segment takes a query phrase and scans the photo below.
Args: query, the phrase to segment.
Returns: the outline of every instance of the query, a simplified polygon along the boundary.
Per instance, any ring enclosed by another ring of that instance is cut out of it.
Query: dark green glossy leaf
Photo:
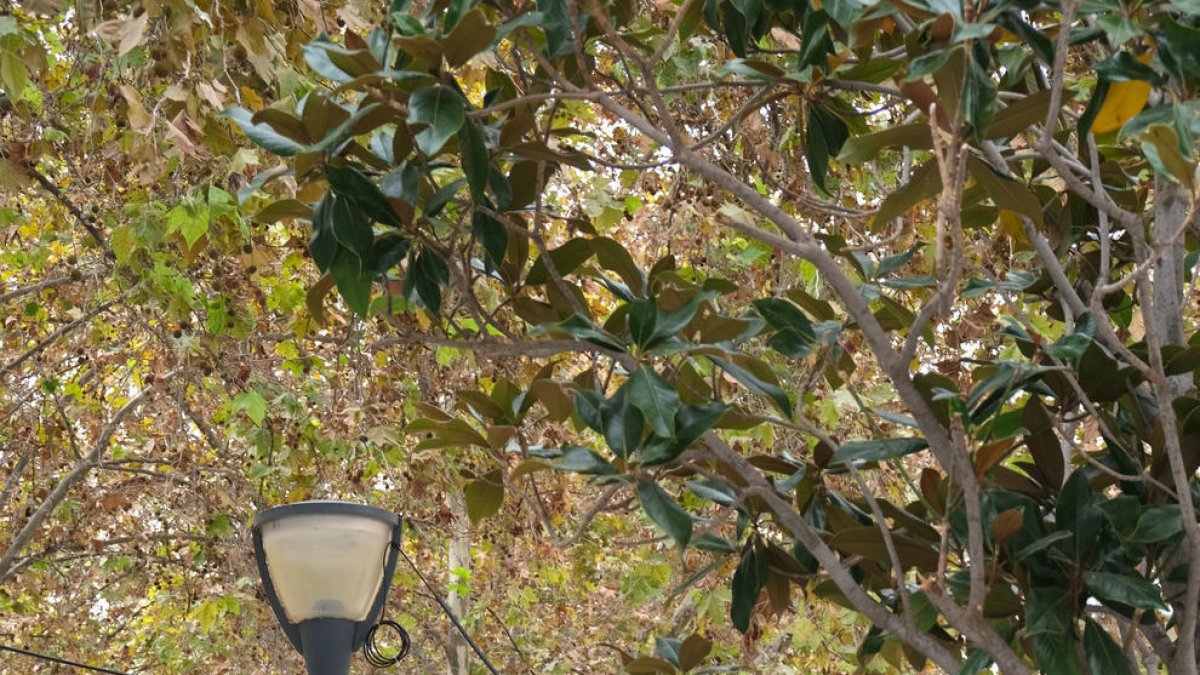
[[[815,341],[815,335],[811,321],[790,301],[779,298],[765,298],[754,301],[755,308],[767,323],[779,332],[770,340],[771,346],[785,355],[801,359],[809,354]]]
[[[553,326],[553,328],[574,337],[604,348],[620,352],[625,351],[624,345],[612,334],[595,327],[590,320],[578,315],[572,315],[571,317]]]
[[[1165,610],[1166,606],[1163,601],[1160,590],[1154,584],[1132,571],[1128,574],[1122,574],[1107,572],[1090,571],[1084,573],[1083,580],[1088,590],[1099,599],[1148,610]]]
[[[1099,533],[1102,522],[1102,514],[1096,505],[1096,493],[1092,490],[1087,472],[1083,467],[1073,472],[1060,492],[1055,512],[1056,522],[1059,528],[1071,531],[1074,535],[1073,552],[1077,560],[1094,551],[1095,539]]]
[[[332,224],[335,237],[342,246],[361,258],[365,258],[370,251],[374,240],[374,234],[370,223],[365,214],[349,199],[342,198],[334,200],[332,210]]]
[[[352,199],[364,213],[374,220],[388,225],[397,226],[402,223],[387,198],[377,185],[358,168],[350,165],[341,166],[327,165],[325,169],[325,176],[331,188],[340,196]]]
[[[618,470],[591,449],[580,446],[566,446],[563,451],[563,458],[554,464],[554,468],[559,470],[590,475],[614,475]]]
[[[1033,636],[1044,634],[1065,634],[1070,632],[1074,617],[1073,599],[1069,589],[1057,586],[1031,588],[1028,592],[1026,598],[1026,634]]]
[[[631,338],[639,347],[643,347],[652,340],[657,319],[657,309],[652,300],[634,300],[630,305],[628,323]]]
[[[665,437],[672,437],[675,433],[675,417],[680,405],[679,394],[659,375],[649,366],[643,365],[631,376],[623,386],[629,403],[642,411],[645,420],[655,434]]]
[[[853,441],[842,444],[829,460],[829,465],[851,462],[873,462],[889,460],[917,452],[926,448],[928,444],[924,439],[916,438],[887,439],[860,441]]]
[[[849,136],[848,128],[841,119],[820,105],[811,105],[809,111],[808,126],[806,132],[806,157],[813,182],[822,193],[829,194],[826,183],[828,171],[829,157],[838,155]]]
[[[488,184],[490,169],[489,157],[483,133],[477,123],[472,120],[467,120],[460,128],[459,135],[462,169],[471,191],[473,203],[477,206],[483,202]]]
[[[827,70],[826,55],[834,53],[835,49],[828,28],[829,17],[824,10],[816,10],[807,12],[801,33],[803,37],[797,67],[802,71],[809,66],[813,66],[818,70]]]
[[[326,193],[314,208],[311,239],[309,245],[309,249],[315,263],[320,271],[324,272],[328,270],[338,252],[339,246],[333,230],[333,202],[337,199],[334,195]]]
[[[487,263],[493,269],[499,267],[503,262],[508,243],[508,232],[506,227],[500,222],[480,210],[473,215],[472,227],[474,237],[481,245],[484,251]]]
[[[335,282],[340,295],[354,312],[365,317],[369,311],[372,280],[361,259],[348,251],[342,249],[334,259],[329,271]]]
[[[1027,545],[1013,554],[1012,559],[1015,561],[1023,560],[1029,556],[1044,550],[1056,543],[1071,538],[1072,534],[1070,532],[1059,530],[1042,537]]]
[[[976,649],[972,651],[969,657],[963,663],[958,675],[977,675],[985,671],[992,663],[991,657],[983,650]]]
[[[1129,537],[1130,541],[1141,543],[1151,543],[1164,540],[1173,537],[1181,532],[1183,528],[1181,513],[1178,503],[1164,506],[1152,507],[1145,510],[1138,519],[1135,528]]]
[[[677,502],[656,483],[646,480],[640,480],[637,485],[637,492],[643,508],[649,517],[665,532],[674,539],[681,548],[686,547],[691,539],[693,523],[692,516],[680,507]]]
[[[1119,645],[1112,639],[1104,628],[1091,619],[1087,619],[1084,632],[1083,644],[1089,670],[1094,675],[1134,675],[1135,672]]]
[[[411,241],[395,232],[391,232],[381,236],[375,240],[366,263],[369,271],[374,275],[382,275],[394,268],[407,254],[411,245]]]
[[[412,280],[412,286],[421,300],[433,315],[439,314],[441,306],[441,287],[449,281],[449,270],[445,262],[439,254],[429,249],[422,249],[415,259],[409,271],[409,276]]]
[[[1081,666],[1074,636],[1066,632],[1053,632],[1035,635],[1032,639],[1036,657],[1042,672],[1055,675],[1081,675]]]
[[[743,552],[742,557],[731,581],[731,605],[730,610],[732,623],[742,634],[749,630],[750,619],[762,588],[766,583],[767,568],[765,559],[761,559],[756,547],[748,543]]]
[[[629,404],[624,389],[620,389],[613,397],[604,401],[599,409],[604,437],[610,448],[621,458],[628,458],[636,452],[645,434],[645,421],[640,409]]]
[[[465,121],[465,103],[459,93],[445,86],[437,85],[417,90],[410,98],[407,122],[411,126],[422,125],[423,129],[415,134],[416,145],[428,156],[435,156],[441,149],[447,140],[459,131]]]
[[[597,432],[603,432],[603,423],[600,410],[603,400],[596,391],[588,389],[574,389],[572,393],[575,405],[575,411],[581,421],[589,428]]]

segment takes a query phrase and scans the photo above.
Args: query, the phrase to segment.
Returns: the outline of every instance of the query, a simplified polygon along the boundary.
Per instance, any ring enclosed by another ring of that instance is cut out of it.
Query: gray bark
[[[461,492],[451,492],[446,498],[452,515],[450,543],[448,549],[448,578],[451,585],[447,597],[447,606],[460,620],[464,620],[468,606],[467,594],[460,594],[455,583],[458,578],[454,571],[458,569],[470,570],[470,524],[466,509],[465,499]],[[469,675],[468,657],[468,644],[453,626],[447,628],[446,648],[448,660],[448,671],[450,675]]]

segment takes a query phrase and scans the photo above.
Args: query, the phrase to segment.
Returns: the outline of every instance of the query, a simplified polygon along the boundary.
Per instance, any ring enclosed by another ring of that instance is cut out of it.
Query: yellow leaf
[[[1092,132],[1097,133],[1106,133],[1116,130],[1142,111],[1149,97],[1151,89],[1151,83],[1138,80],[1130,80],[1112,83],[1092,125]],[[1147,52],[1134,58],[1143,63],[1150,61],[1151,53]]]
[[[1007,209],[1000,209],[998,219],[1001,230],[1016,242],[1023,243],[1027,243],[1023,225],[1018,214]]]

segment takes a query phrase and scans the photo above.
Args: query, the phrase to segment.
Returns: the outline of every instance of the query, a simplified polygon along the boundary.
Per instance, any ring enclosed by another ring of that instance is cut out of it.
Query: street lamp
[[[352,654],[364,644],[382,610],[396,564],[402,529],[400,516],[389,511],[344,501],[303,501],[258,512],[252,529],[256,558],[267,598],[290,643],[303,655],[309,675],[348,675]]]

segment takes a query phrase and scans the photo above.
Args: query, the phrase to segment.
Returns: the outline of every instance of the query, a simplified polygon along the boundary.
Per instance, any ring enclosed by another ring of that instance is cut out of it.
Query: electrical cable
[[[6,645],[0,644],[0,651],[9,651],[49,662],[56,663],[94,672],[105,673],[112,675],[132,675],[124,672],[97,666],[92,666],[23,649]]]
[[[383,620],[370,628],[366,636],[362,652],[365,659],[372,666],[378,668],[385,668],[395,665],[407,655],[411,646],[411,640],[406,630],[396,622],[388,620]],[[381,627],[388,627],[398,634],[401,641],[401,646],[395,655],[387,656],[375,641],[377,630]]]
[[[458,619],[443,600],[438,592],[420,571],[399,545],[393,544],[430,592],[443,611],[480,659],[492,675],[499,675],[499,673],[491,663],[478,645],[474,642]]]

